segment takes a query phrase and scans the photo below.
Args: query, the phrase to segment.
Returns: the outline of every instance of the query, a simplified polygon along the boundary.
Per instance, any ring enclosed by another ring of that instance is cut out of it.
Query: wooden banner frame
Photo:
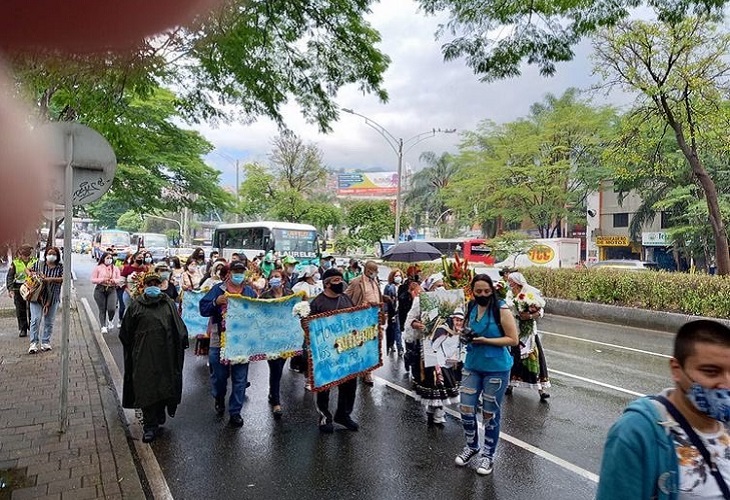
[[[307,377],[312,392],[318,392],[328,390],[345,382],[367,374],[369,372],[381,367],[383,364],[382,353],[383,331],[382,326],[385,318],[381,305],[374,305],[366,304],[360,306],[332,311],[325,312],[320,314],[312,315],[302,319],[301,324],[304,331],[304,335],[307,359]],[[378,322],[377,326],[378,332],[378,362],[373,366],[348,375],[336,381],[320,386],[315,386],[314,381],[314,361],[312,355],[312,350],[308,348],[311,344],[311,337],[309,324],[312,320],[348,313],[366,310],[368,309],[378,309]]]

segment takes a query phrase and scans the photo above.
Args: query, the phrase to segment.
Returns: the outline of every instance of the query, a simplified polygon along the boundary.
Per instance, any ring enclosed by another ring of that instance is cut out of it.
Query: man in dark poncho
[[[124,349],[124,380],[122,406],[126,408],[142,408],[144,426],[143,442],[149,443],[154,440],[161,425],[166,421],[165,410],[172,418],[181,400],[183,371],[184,351],[188,346],[188,333],[172,299],[160,290],[161,279],[158,274],[150,273],[143,277],[144,293],[131,302],[125,313],[120,330],[119,337]]]

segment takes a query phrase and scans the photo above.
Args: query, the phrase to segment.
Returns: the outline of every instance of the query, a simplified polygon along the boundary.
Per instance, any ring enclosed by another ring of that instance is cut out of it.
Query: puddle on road
[[[27,471],[26,467],[21,469],[0,469],[0,500],[10,500],[12,495],[13,491],[29,487],[34,486],[33,482],[26,475]]]

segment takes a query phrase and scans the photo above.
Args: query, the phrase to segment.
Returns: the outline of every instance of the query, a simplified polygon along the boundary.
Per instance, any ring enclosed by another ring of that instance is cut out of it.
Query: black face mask
[[[137,259],[136,258],[135,263],[139,264],[143,264],[144,262],[144,260],[142,259]]]
[[[342,294],[344,290],[344,283],[339,283],[335,284],[331,284],[330,287],[331,291],[336,294]]]
[[[485,306],[489,305],[492,299],[492,296],[476,296],[475,299],[476,303],[481,306]]]

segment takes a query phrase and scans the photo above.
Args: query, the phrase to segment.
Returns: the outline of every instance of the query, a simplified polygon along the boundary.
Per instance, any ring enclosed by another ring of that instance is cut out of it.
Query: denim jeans
[[[36,302],[30,302],[31,317],[30,328],[30,343],[39,342],[39,336],[41,320],[43,320],[43,333],[40,342],[45,344],[50,343],[51,336],[53,331],[53,326],[59,302],[54,301],[50,303],[48,311],[44,316],[43,311],[43,304]]]
[[[249,365],[248,363],[238,364],[222,364],[220,361],[220,347],[209,347],[209,357],[211,384],[211,393],[214,398],[225,398],[227,390],[227,383],[229,376],[231,379],[231,394],[229,400],[229,415],[239,415],[242,408],[245,395]]]
[[[510,371],[492,372],[471,371],[463,369],[460,393],[460,411],[467,445],[473,449],[479,449],[479,441],[477,419],[476,413],[480,394],[482,395],[482,406],[484,430],[484,447],[481,454],[493,459],[499,436],[501,413],[501,405],[504,394],[509,382]]]
[[[117,302],[119,307],[118,310],[118,318],[120,325],[124,314],[126,308],[126,305],[124,301],[124,297],[125,289],[123,288],[117,288]]]
[[[402,335],[397,316],[391,320],[390,318],[386,329],[386,348],[389,349],[393,348],[401,353],[403,352]]]
[[[284,366],[287,358],[279,358],[277,359],[267,361],[269,368],[269,403],[273,406],[280,405],[280,384]]]

